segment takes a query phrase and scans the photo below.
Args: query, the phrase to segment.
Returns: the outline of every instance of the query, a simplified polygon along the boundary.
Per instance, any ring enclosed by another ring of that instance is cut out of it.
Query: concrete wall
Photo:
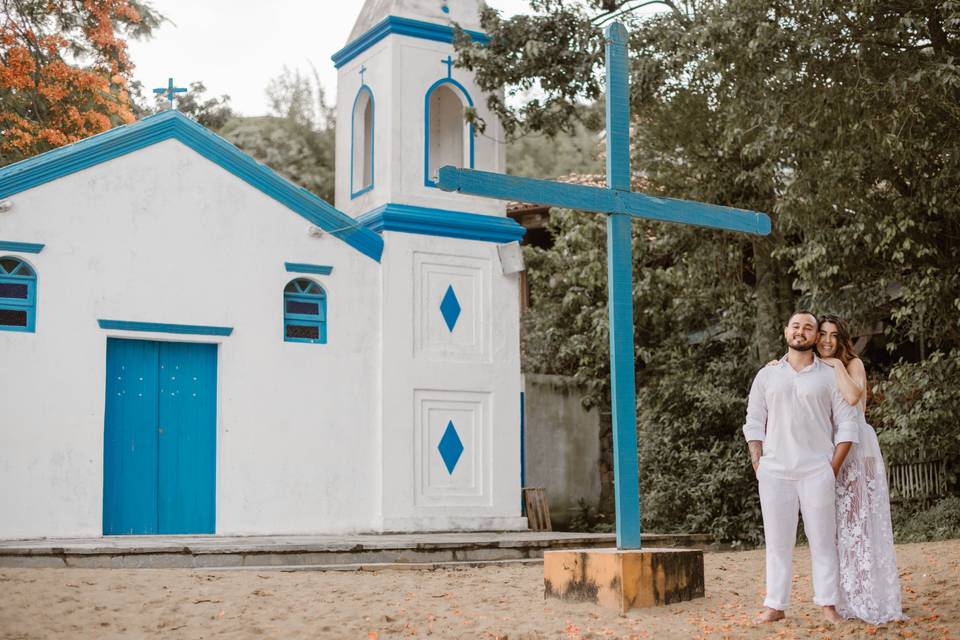
[[[578,500],[583,497],[592,508],[596,508],[600,498],[600,420],[596,408],[586,412],[581,405],[581,395],[572,379],[564,376],[525,374],[525,427],[524,434],[526,487],[545,487],[554,527],[564,527],[578,511]]]
[[[304,219],[175,140],[169,140],[10,197],[14,209],[0,215],[2,239],[46,244],[41,254],[14,254],[32,264],[38,275],[36,333],[0,332],[0,537],[59,536],[98,536],[101,532],[106,338],[110,337],[219,343],[218,379],[216,532],[230,534],[371,530],[379,526],[375,505],[380,483],[377,387],[380,367],[380,265],[330,235],[311,237]],[[283,342],[282,288],[297,275],[285,272],[284,261],[333,265],[333,274],[314,278],[328,291],[328,343],[324,345]],[[171,335],[99,329],[97,318],[234,327],[229,337]]]

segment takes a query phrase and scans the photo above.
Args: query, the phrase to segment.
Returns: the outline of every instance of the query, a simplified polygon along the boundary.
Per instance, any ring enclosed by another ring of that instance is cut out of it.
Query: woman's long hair
[[[846,366],[854,359],[858,357],[855,351],[851,335],[846,322],[838,316],[831,314],[827,314],[820,317],[820,327],[822,328],[825,323],[830,323],[836,326],[837,330],[837,343],[835,355],[833,356],[837,358]]]

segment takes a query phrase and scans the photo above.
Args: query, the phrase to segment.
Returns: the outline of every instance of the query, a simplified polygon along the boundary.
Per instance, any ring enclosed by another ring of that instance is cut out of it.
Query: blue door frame
[[[104,482],[103,535],[215,533],[216,415],[217,344],[163,342],[109,338],[107,345],[107,371],[104,440]]]

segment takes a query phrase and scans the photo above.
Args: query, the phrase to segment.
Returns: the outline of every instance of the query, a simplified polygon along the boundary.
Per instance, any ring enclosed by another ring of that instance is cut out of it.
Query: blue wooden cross
[[[361,85],[365,84],[364,83],[364,79],[363,76],[367,69],[364,64],[359,68],[359,72],[361,79]]]
[[[178,88],[174,86],[173,78],[169,78],[167,87],[156,88],[152,90],[156,94],[166,94],[166,96],[169,101],[169,108],[173,109],[174,101],[174,97],[176,93],[188,92],[186,88]]]
[[[452,73],[453,59],[449,54],[446,58],[440,61],[447,66],[448,78],[452,78]]]
[[[657,197],[631,192],[627,31],[621,23],[613,22],[605,29],[606,51],[607,188],[575,185],[446,166],[439,170],[438,186],[443,190],[503,200],[518,201],[607,214],[608,280],[616,523],[618,549],[641,549],[639,501],[633,327],[631,218],[636,217],[765,235],[770,232],[771,222],[766,214],[697,202]]]

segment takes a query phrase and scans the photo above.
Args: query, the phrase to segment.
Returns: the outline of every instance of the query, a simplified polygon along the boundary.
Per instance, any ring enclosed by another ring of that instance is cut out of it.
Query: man
[[[784,330],[789,352],[777,365],[764,367],[756,376],[750,392],[746,419],[743,429],[758,480],[766,547],[766,596],[763,610],[756,622],[771,622],[785,617],[792,581],[792,552],[795,545],[799,507],[811,553],[814,601],[821,606],[826,620],[833,622],[841,620],[835,608],[838,596],[838,557],[836,543],[835,476],[851,446],[858,440],[857,410],[845,401],[837,386],[834,370],[819,360],[813,350],[818,338],[819,322],[811,312],[804,310],[793,313]]]

